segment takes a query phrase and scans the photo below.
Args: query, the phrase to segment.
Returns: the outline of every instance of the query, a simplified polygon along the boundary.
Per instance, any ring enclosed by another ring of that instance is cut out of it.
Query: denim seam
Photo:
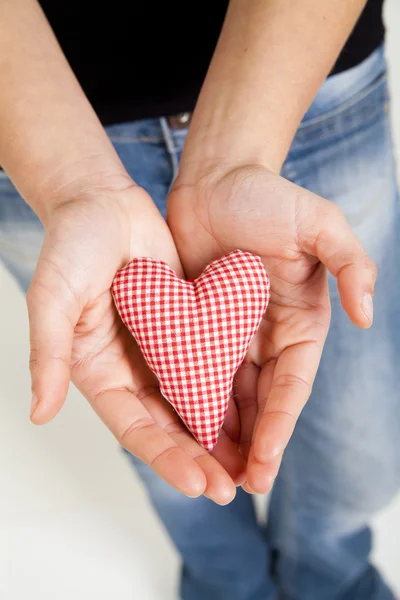
[[[387,74],[385,72],[374,82],[358,93],[349,100],[345,102],[336,108],[326,112],[318,116],[301,123],[298,128],[298,130],[303,131],[310,129],[317,125],[320,125],[323,121],[332,117],[338,116],[342,113],[351,108],[374,92],[387,80]]]
[[[175,145],[174,140],[168,125],[167,119],[164,117],[160,118],[160,123],[162,131],[164,137],[164,141],[169,154],[172,165],[173,173],[173,179],[170,187],[178,174],[179,162],[177,156],[177,150]]]
[[[354,140],[368,128],[383,120],[389,123],[389,117],[388,113],[380,99],[372,109],[367,106],[361,107],[357,114],[357,121],[354,115],[348,114],[338,115],[334,123],[332,119],[327,121],[326,125],[322,123],[310,130],[303,129],[297,132],[292,145],[289,151],[286,162],[287,167],[294,169],[291,164],[303,159],[305,154],[320,151],[321,147],[328,148],[328,144],[331,145],[350,138]],[[299,186],[303,184],[296,182]],[[327,125],[331,122],[331,126]]]

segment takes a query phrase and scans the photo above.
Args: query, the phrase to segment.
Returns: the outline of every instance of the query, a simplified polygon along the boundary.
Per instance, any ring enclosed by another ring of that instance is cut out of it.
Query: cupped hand
[[[309,398],[330,323],[330,304],[326,270],[336,277],[343,308],[355,325],[365,329],[372,324],[372,301],[376,268],[351,230],[340,208],[333,203],[297,186],[259,165],[245,166],[231,169],[207,166],[200,176],[194,176],[185,167],[176,181],[168,202],[168,220],[186,275],[195,278],[210,261],[237,248],[252,252],[261,257],[271,279],[271,300],[259,330],[252,342],[245,360],[236,377],[234,388],[234,399],[240,422],[240,432],[236,440],[248,462],[246,490],[262,493],[270,489],[279,469],[282,456],[302,409]]]
[[[148,368],[134,340],[122,323],[114,305],[110,290],[114,274],[134,257],[146,256],[165,261],[178,273],[182,273],[180,262],[168,227],[147,193],[126,176],[107,186],[85,185],[69,194],[64,190],[63,197],[48,214],[44,244],[27,297],[30,325],[33,404],[31,418],[34,423],[42,424],[53,418],[64,402],[71,379],[124,447],[145,462],[170,484],[189,496],[195,497],[204,494],[220,504],[228,503],[235,495],[234,481],[243,476],[243,459],[227,435],[222,436],[214,458],[198,445],[166,400],[161,396],[156,378]]]

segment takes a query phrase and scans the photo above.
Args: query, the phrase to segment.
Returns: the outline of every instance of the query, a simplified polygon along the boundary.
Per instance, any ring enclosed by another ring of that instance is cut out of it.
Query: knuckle
[[[153,468],[154,467],[155,467],[157,462],[160,462],[160,460],[164,460],[163,461],[172,459],[176,456],[177,452],[179,455],[180,451],[180,450],[178,446],[169,446],[156,454],[149,462],[149,466]]]
[[[375,280],[377,277],[378,271],[377,266],[373,260],[367,255],[364,259],[364,266],[366,270],[370,274],[371,278],[371,279]]]
[[[29,364],[29,368],[31,373],[35,371],[39,363],[39,353],[37,349],[33,347],[30,351]]]
[[[151,385],[145,385],[141,387],[136,391],[134,392],[139,401],[142,402],[147,399],[150,398],[155,395],[159,395],[160,393],[160,389],[159,385],[153,385],[155,384]]]
[[[36,300],[37,296],[37,291],[38,293],[37,287],[34,282],[35,281],[32,281],[27,291],[26,296],[26,301],[28,308],[32,307]]]
[[[284,373],[277,376],[274,380],[272,384],[273,388],[283,387],[284,388],[305,387],[307,390],[310,389],[310,383],[303,378],[294,374],[288,373]]]
[[[31,347],[29,361],[29,368],[31,373],[36,371],[52,362],[54,363],[56,362],[62,364],[68,371],[70,368],[70,357],[59,354],[49,352],[45,345],[35,345],[36,346]]]
[[[177,420],[175,420],[170,422],[163,427],[164,432],[171,436],[180,434],[185,433],[185,429],[182,424],[182,423]]]
[[[128,438],[138,433],[138,432],[146,430],[153,427],[155,424],[154,418],[150,417],[144,417],[136,419],[130,423],[118,437],[119,443],[125,447],[127,443]]]
[[[264,414],[264,418],[265,416],[268,420],[275,417],[280,419],[284,419],[288,420],[292,422],[292,427],[294,426],[297,420],[296,416],[293,412],[289,410],[279,409],[268,409]]]
[[[341,220],[346,219],[344,212],[340,205],[335,202],[331,201],[327,201],[329,202],[329,210],[327,216],[329,218],[334,217]]]

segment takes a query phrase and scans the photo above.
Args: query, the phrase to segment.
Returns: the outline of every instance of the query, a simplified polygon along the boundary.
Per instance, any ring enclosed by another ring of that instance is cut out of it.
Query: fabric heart
[[[164,263],[148,258],[136,258],[116,274],[112,288],[115,303],[122,320],[135,338],[148,364],[159,380],[161,391],[202,446],[210,451],[214,448],[225,417],[232,390],[234,376],[260,323],[268,304],[270,293],[269,279],[260,257],[237,250],[209,265],[198,279],[190,282],[180,279],[171,268]]]

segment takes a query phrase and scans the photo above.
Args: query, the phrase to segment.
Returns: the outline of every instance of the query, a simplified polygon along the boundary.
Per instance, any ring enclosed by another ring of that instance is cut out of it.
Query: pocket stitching
[[[301,123],[297,129],[301,131],[311,130],[330,118],[342,115],[342,113],[351,108],[377,90],[381,85],[387,81],[387,73],[385,72],[380,76],[371,84],[344,103],[337,107],[318,116]]]

